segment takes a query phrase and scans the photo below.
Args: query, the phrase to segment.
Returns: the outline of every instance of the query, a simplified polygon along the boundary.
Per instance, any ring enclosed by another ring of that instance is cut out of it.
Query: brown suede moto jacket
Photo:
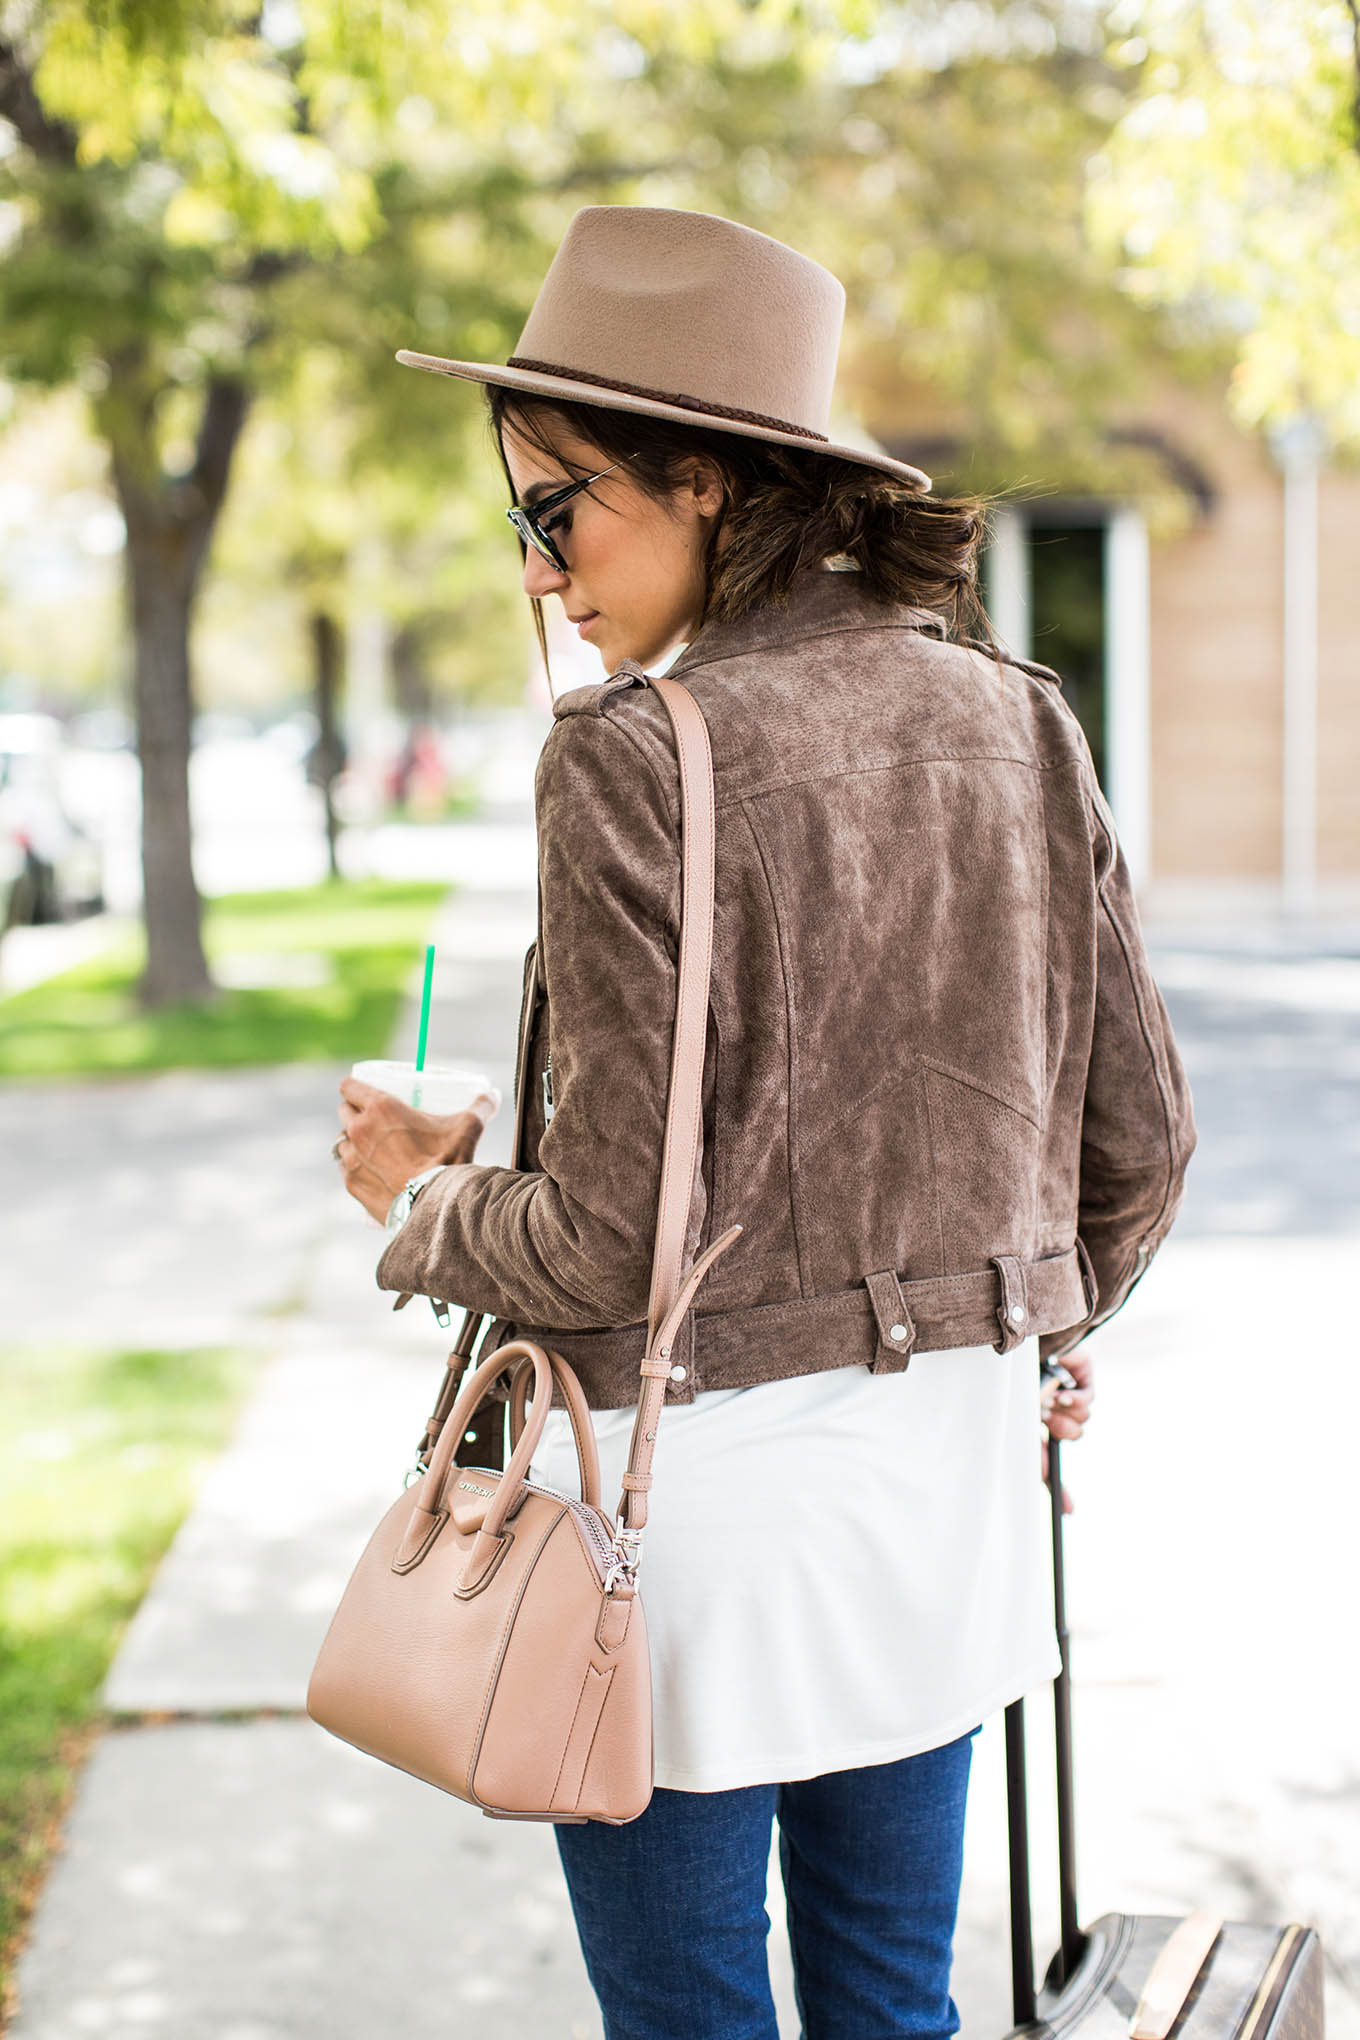
[[[692,691],[710,730],[716,801],[715,921],[701,1159],[686,1259],[737,1220],[744,1230],[706,1276],[677,1347],[666,1400],[859,1362],[893,1372],[916,1351],[989,1343],[1004,1351],[1037,1331],[1043,1353],[1060,1353],[1121,1306],[1171,1226],[1196,1138],[1187,1081],[1144,950],[1130,879],[1081,729],[1050,670],[947,641],[934,611],[872,603],[854,571],[803,569],[788,600],[700,630],[668,672]],[[611,678],[560,695],[536,771],[540,930],[526,958],[518,1087],[528,1085],[521,1170],[475,1162],[450,1166],[428,1184],[378,1264],[379,1287],[448,1299],[493,1316],[478,1357],[517,1334],[554,1346],[575,1366],[593,1408],[635,1402],[643,1351],[675,1007],[680,904],[679,777],[669,720],[659,696],[627,661]]]

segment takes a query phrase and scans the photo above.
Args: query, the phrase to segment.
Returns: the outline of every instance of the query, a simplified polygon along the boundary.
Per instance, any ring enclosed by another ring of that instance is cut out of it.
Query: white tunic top
[[[1047,1492],[1041,1480],[1037,1339],[1030,1338],[1006,1356],[984,1347],[914,1354],[905,1372],[877,1376],[860,1364],[734,1390],[709,1390],[661,1412],[639,1579],[651,1650],[656,1786],[706,1792],[892,1761],[946,1743],[1058,1673]],[[550,1410],[530,1476],[573,1495],[580,1489],[567,1413]],[[606,1509],[616,1507],[635,1413],[632,1409],[594,1412]]]

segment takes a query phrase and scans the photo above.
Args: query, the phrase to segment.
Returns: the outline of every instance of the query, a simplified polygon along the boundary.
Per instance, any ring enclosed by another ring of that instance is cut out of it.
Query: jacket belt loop
[[[989,1257],[992,1266],[997,1269],[1002,1297],[995,1313],[1001,1328],[1001,1337],[993,1343],[994,1349],[1003,1354],[1011,1351],[1027,1337],[1030,1313],[1026,1291],[1024,1264],[1018,1257],[1003,1255]]]
[[[872,1303],[878,1331],[878,1341],[869,1369],[875,1373],[902,1372],[906,1367],[917,1336],[917,1329],[908,1309],[895,1270],[885,1270],[867,1274],[863,1278]]]

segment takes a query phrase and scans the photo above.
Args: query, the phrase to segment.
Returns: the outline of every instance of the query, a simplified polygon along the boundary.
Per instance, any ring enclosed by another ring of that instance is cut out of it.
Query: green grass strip
[[[97,1694],[118,1644],[206,1471],[227,1440],[264,1356],[251,1350],[133,1351],[30,1348],[0,1352],[0,1748],[0,2024],[8,2007],[13,1964],[82,1758],[100,1722]]]
[[[146,1072],[175,1067],[219,1067],[385,1056],[400,1002],[437,906],[449,889],[445,884],[368,879],[283,891],[235,894],[204,902],[204,940],[211,968],[248,982],[221,987],[212,1002],[141,1012],[136,995],[144,952],[140,931],[116,948],[39,985],[0,999],[0,1079]]]

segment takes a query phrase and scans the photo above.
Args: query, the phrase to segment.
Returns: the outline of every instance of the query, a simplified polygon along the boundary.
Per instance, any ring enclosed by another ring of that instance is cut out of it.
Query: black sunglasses
[[[507,508],[506,516],[523,538],[533,545],[554,567],[563,572],[570,572],[568,564],[541,521],[573,496],[634,456],[630,454],[605,469],[544,496],[531,506],[515,504]]]

